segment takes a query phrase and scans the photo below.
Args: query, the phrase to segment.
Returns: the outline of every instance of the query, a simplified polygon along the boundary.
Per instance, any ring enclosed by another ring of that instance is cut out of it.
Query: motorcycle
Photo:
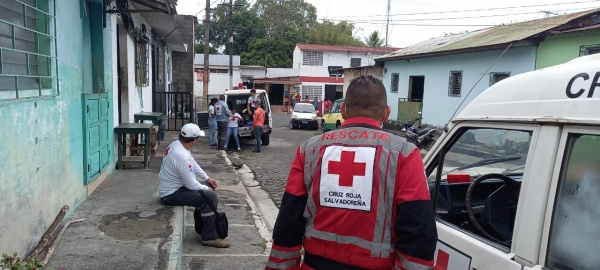
[[[403,125],[402,131],[405,132],[405,136],[408,141],[411,142],[421,149],[429,149],[434,141],[433,137],[437,134],[437,130],[432,128],[427,129],[427,128],[422,129],[419,127],[417,127],[413,124],[423,118],[418,117],[413,120],[407,120]],[[421,112],[418,113],[421,114]]]

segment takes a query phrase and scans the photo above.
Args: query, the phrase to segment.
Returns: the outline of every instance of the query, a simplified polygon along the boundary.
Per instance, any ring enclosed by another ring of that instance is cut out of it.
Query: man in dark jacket
[[[345,102],[341,104],[341,113],[345,121],[340,128],[312,138],[300,146],[293,161],[273,234],[273,246],[266,269],[432,269],[437,240],[437,231],[422,159],[418,148],[404,139],[381,129],[383,123],[388,119],[390,108],[387,104],[386,91],[381,81],[371,76],[362,76],[353,80],[348,88]],[[302,263],[300,251],[303,247],[305,252]]]

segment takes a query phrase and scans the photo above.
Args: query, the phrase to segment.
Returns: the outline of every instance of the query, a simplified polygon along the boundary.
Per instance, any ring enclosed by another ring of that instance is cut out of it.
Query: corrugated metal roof
[[[299,44],[295,45],[301,50],[306,51],[308,50],[313,51],[330,51],[353,52],[364,52],[381,53],[385,53],[386,51],[384,47],[376,47],[346,46],[330,45],[308,44]],[[388,47],[387,50],[389,52],[398,50],[399,48]]]
[[[376,61],[381,61],[397,59],[407,59],[425,57],[434,54],[444,55],[449,54],[454,51],[463,50],[500,45],[523,40],[568,23],[579,18],[596,13],[600,13],[600,8],[586,11],[541,19],[511,24],[498,26],[466,33],[435,38],[404,48],[376,59]]]
[[[209,65],[212,66],[229,66],[229,55],[218,55],[210,54],[209,57]],[[204,65],[204,55],[202,54],[195,54],[194,65]],[[240,56],[238,55],[234,55],[233,58],[233,66],[235,67],[239,67],[240,65]]]

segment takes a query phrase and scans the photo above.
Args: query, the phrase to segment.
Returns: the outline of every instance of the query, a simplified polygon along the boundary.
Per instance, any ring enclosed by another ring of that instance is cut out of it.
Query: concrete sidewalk
[[[247,166],[235,171],[225,151],[219,151],[214,147],[209,147],[206,136],[192,151],[193,156],[208,175],[218,181],[219,211],[226,211],[229,221],[229,235],[227,239],[231,244],[231,248],[219,249],[202,246],[200,236],[194,231],[193,208],[173,207],[164,207],[157,196],[158,175],[162,154],[168,145],[177,138],[178,132],[168,132],[151,164],[149,169],[137,168],[114,171],[82,205],[78,207],[70,219],[86,218],[84,222],[72,224],[65,232],[48,264],[50,268],[81,269],[219,269],[264,269],[270,252],[272,227],[278,210],[268,196],[252,178],[252,173]]]

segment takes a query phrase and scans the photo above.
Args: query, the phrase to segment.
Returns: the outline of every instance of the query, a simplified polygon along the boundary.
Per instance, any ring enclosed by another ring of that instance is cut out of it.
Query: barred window
[[[310,97],[308,98],[312,100],[316,98],[322,98],[323,86],[317,85],[302,85],[301,96],[303,101],[306,96]]]
[[[350,65],[350,67],[360,67],[361,65],[361,58],[351,58]]]
[[[391,85],[390,92],[396,93],[398,92],[399,84],[399,74],[397,73],[393,73],[391,79]]]
[[[56,33],[54,0],[1,0],[0,5],[0,99],[10,99],[58,95],[56,47]]]
[[[162,47],[158,47],[157,52],[157,59],[158,79],[158,84],[163,84],[164,80],[164,64],[165,66],[164,57],[164,52]]]
[[[323,52],[315,51],[303,51],[303,65],[312,66],[323,66]]]
[[[510,77],[510,72],[491,72],[490,75],[490,86],[491,86],[500,81],[509,77]]]
[[[461,95],[462,81],[462,71],[450,71],[448,96],[449,95],[450,96],[456,97],[460,97]]]
[[[596,54],[600,53],[600,44],[595,44],[597,45],[584,45],[580,47],[580,56],[584,56],[589,55]]]
[[[136,61],[136,74],[135,72],[136,80],[136,86],[149,86],[149,44],[142,42],[138,42],[136,46],[135,63]]]

